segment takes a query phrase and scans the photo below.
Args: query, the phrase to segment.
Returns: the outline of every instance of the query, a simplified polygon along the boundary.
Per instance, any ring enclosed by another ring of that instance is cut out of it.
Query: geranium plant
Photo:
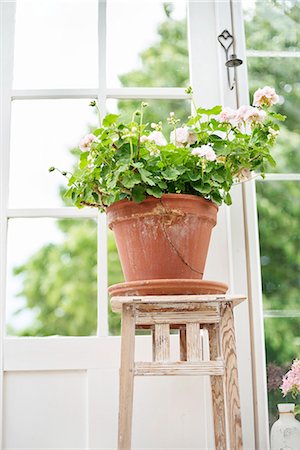
[[[68,180],[68,188],[65,195],[72,200],[77,207],[89,206],[96,207],[103,211],[106,207],[119,200],[126,199],[141,202],[148,196],[160,197],[165,193],[193,194],[206,198],[220,205],[224,201],[227,205],[231,204],[230,189],[234,183],[249,179],[252,171],[258,171],[263,175],[267,163],[276,165],[270,151],[274,144],[279,131],[278,120],[284,120],[284,116],[271,111],[270,107],[278,101],[278,96],[273,88],[267,86],[255,92],[253,106],[242,106],[236,110],[220,106],[216,106],[210,109],[199,108],[195,105],[191,86],[186,90],[194,104],[194,112],[183,124],[172,111],[166,121],[171,130],[168,140],[162,131],[162,123],[144,123],[144,112],[149,104],[143,102],[139,110],[133,112],[130,123],[124,123],[118,114],[109,114],[101,120],[98,105],[94,100],[90,105],[96,108],[99,116],[99,128],[83,138],[79,145],[81,151],[79,164],[74,173],[61,172]],[[51,166],[50,171],[56,170]]]
[[[280,388],[284,397],[290,393],[294,401],[296,402],[298,398],[300,401],[300,359],[295,359],[292,365],[290,370],[284,375]],[[296,415],[300,414],[300,403],[295,408],[295,413]]]

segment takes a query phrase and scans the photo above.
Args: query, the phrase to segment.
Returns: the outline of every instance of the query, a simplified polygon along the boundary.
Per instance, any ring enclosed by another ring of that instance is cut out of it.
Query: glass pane
[[[93,127],[97,125],[97,119],[93,108],[89,107],[89,99],[83,100],[28,100],[14,101],[12,105],[12,119],[9,204],[12,208],[37,207],[57,207],[66,205],[63,195],[62,187],[66,187],[66,179],[58,172],[48,173],[48,167],[54,166],[67,171],[71,171],[76,160],[71,152],[78,144],[83,135]]]
[[[124,278],[120,262],[116,245],[113,233],[111,230],[108,230],[108,236],[107,234],[108,244],[108,285],[110,286],[114,284],[120,283],[124,281]],[[120,314],[113,313],[110,306],[110,297],[109,300],[108,312],[109,318],[109,335],[120,335],[121,322],[120,318]]]
[[[163,131],[166,138],[167,138],[172,130],[170,126],[167,122],[170,112],[175,112],[176,116],[184,123],[188,120],[188,117],[191,113],[191,104],[189,100],[121,100],[109,99],[107,102],[107,111],[111,113],[117,113],[122,115],[122,119],[124,122],[131,121],[133,112],[140,108],[141,102],[144,101],[148,103],[148,107],[144,109],[144,123],[149,123],[162,121]]]
[[[260,247],[264,303],[265,310],[294,310],[300,308],[300,297],[299,293],[300,283],[300,256],[299,252],[300,246],[300,182],[294,181],[266,181],[256,183],[257,189],[257,198],[259,221]]]
[[[16,12],[15,57],[14,78],[14,89],[62,88],[86,88],[97,87],[98,83],[97,33],[98,7],[98,0],[30,0],[24,1],[18,0]]]
[[[149,0],[124,2],[113,0],[107,0],[107,78],[109,87],[118,87],[122,86],[133,87],[176,87],[187,86],[189,82],[186,7],[186,2],[182,0],[167,3]]]
[[[282,382],[282,376],[288,371],[291,364],[294,359],[299,356],[300,352],[300,305],[298,317],[290,318],[266,318],[264,322],[265,328],[266,351],[267,361],[268,394],[269,412],[270,427],[278,419],[277,404],[280,403],[288,402],[295,403],[289,394],[283,399],[281,392],[279,388]]]
[[[273,151],[277,164],[275,168],[269,167],[267,172],[300,172],[300,154],[299,150],[300,142],[300,132],[298,112],[300,107],[300,96],[299,71],[299,58],[263,58],[256,57],[254,58],[248,58],[249,84],[252,99],[255,89],[266,85],[273,86],[280,96],[280,101],[274,108],[279,112],[287,116],[287,120],[281,124],[281,132],[277,142],[276,147]]]
[[[299,4],[298,0],[292,0],[286,1],[278,0],[243,0],[246,38],[247,48],[253,50],[288,51],[292,51],[299,50],[300,34],[300,25]]]
[[[25,336],[72,335],[78,336],[85,335],[95,335],[97,326],[97,224],[93,219],[50,219],[10,219],[8,230],[7,300],[6,305],[7,334]]]

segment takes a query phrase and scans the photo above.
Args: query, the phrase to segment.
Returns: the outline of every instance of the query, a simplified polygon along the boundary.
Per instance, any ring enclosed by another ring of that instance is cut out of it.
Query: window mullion
[[[6,217],[9,218],[75,218],[97,218],[98,213],[96,209],[90,208],[78,209],[75,207],[63,207],[59,208],[10,208],[6,210]]]
[[[98,278],[97,317],[97,336],[108,336],[108,275],[107,252],[107,226],[106,215],[99,213],[98,218],[97,249],[97,274]],[[100,111],[102,118],[106,113],[106,91],[107,87],[106,76],[106,28],[107,24],[106,19],[106,0],[98,0],[98,85],[98,102]]]
[[[1,244],[0,249],[0,343],[0,398],[3,399],[3,382],[4,360],[4,349],[3,344],[5,332],[5,317],[6,289],[7,245],[7,218],[5,214],[8,202],[9,170],[9,159],[11,108],[10,90],[12,85],[13,71],[14,30],[16,2],[1,2],[0,7],[0,30],[1,35],[0,44],[0,52],[1,58],[0,65],[1,69],[0,116],[0,179],[1,186],[0,191],[0,240]],[[0,400],[0,447],[3,440],[3,400]]]

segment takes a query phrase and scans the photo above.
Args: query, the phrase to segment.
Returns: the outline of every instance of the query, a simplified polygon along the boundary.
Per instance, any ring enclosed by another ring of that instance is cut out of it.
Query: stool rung
[[[162,362],[139,362],[135,363],[134,371],[134,375],[139,376],[162,376],[185,375],[201,375],[220,376],[224,375],[224,365],[223,361],[205,361],[198,363],[186,362],[179,361],[181,362],[174,362],[170,363]]]
[[[195,323],[195,322],[203,324],[211,324],[220,322],[220,315],[217,311],[211,310],[206,311],[197,311],[187,312],[165,311],[145,312],[137,311],[136,320],[136,325],[153,325],[157,323],[166,323],[174,325],[177,324]]]

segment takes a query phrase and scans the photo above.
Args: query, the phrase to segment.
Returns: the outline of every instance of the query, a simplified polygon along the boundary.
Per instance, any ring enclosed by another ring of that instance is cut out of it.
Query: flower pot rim
[[[121,206],[126,204],[130,204],[141,205],[147,203],[158,201],[159,201],[165,198],[170,199],[185,199],[191,201],[200,202],[210,204],[210,205],[215,207],[218,212],[219,207],[217,204],[212,201],[201,196],[199,196],[192,194],[170,193],[164,193],[161,198],[159,198],[152,196],[148,196],[146,199],[139,203],[132,200],[125,199],[117,201],[112,204],[108,207],[107,208],[107,212],[115,207]]]

